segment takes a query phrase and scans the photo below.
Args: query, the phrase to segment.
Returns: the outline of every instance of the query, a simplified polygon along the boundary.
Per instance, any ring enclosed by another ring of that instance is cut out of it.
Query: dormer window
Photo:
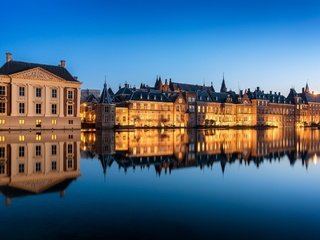
[[[142,99],[142,94],[140,94],[140,99]]]

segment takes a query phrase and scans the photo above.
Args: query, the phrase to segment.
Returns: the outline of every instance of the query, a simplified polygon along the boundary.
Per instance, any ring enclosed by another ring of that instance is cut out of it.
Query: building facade
[[[106,120],[115,117],[115,121],[108,124],[108,128],[117,127],[185,127],[290,127],[313,126],[320,126],[320,95],[310,91],[308,85],[299,93],[292,89],[287,97],[283,96],[280,92],[265,92],[258,87],[253,91],[247,89],[238,93],[227,90],[225,80],[223,77],[220,92],[216,92],[212,86],[205,86],[191,84],[177,83],[170,80],[163,83],[161,78],[157,78],[155,85],[151,87],[141,84],[140,89],[132,88],[127,84],[119,88],[118,92],[111,97],[107,103],[101,103],[106,106],[111,104],[115,105],[115,112],[107,112],[108,118],[100,118]],[[97,120],[97,126],[102,124]]]
[[[32,131],[16,131],[12,132],[4,131],[0,131],[0,192],[4,191],[6,198],[6,203],[10,204],[11,198],[15,196],[22,196],[42,193],[53,189],[60,191],[60,195],[63,195],[65,189],[71,181],[80,176],[80,131],[64,130],[57,130],[53,131],[44,131],[40,132]],[[11,189],[15,193],[21,194],[10,194]]]
[[[67,71],[65,62],[63,59],[58,66],[30,63],[18,61],[13,61],[11,53],[6,53],[6,63],[0,69],[0,130],[5,129],[71,129],[80,129],[80,82]]]

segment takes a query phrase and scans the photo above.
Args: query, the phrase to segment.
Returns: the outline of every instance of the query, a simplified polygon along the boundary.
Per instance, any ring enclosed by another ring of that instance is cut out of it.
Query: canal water
[[[320,239],[320,131],[316,129],[271,129],[262,131],[252,130],[169,130],[141,129],[129,131],[78,132],[74,131],[20,132],[0,132],[0,225],[1,239],[215,239]]]

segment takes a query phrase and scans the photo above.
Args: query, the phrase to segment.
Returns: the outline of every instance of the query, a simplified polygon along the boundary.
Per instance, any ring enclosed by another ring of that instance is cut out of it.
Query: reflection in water
[[[40,132],[0,132],[0,190],[5,196],[6,204],[10,204],[12,198],[35,194],[51,192],[59,192],[62,197],[65,190],[71,182],[80,175],[80,168],[79,164],[80,158],[80,131],[44,131]]]
[[[171,173],[172,170],[189,167],[207,167],[211,168],[213,164],[220,164],[223,173],[227,164],[231,164],[237,161],[241,164],[248,165],[252,163],[258,167],[264,161],[280,161],[285,155],[289,159],[291,166],[295,164],[297,160],[301,161],[303,166],[307,167],[311,162],[317,164],[320,154],[320,131],[312,129],[290,129],[286,128],[282,129],[275,128],[266,130],[256,130],[250,129],[236,130],[232,129],[226,130],[188,130],[184,129],[166,130],[149,129],[151,130],[139,129],[131,131],[121,131],[117,132],[111,131],[87,132],[83,132],[81,136],[81,153],[83,158],[94,158],[97,154],[102,166],[105,174],[108,167],[110,167],[114,161],[125,171],[129,168],[149,168],[151,165],[155,167],[156,173],[160,175],[163,171]]]

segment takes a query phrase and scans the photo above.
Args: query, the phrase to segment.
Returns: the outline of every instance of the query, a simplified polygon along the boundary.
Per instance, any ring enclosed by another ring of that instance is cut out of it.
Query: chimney
[[[305,92],[305,88],[303,86],[302,91],[303,92]]]
[[[13,60],[12,58],[12,54],[8,52],[6,54],[6,62],[9,62]]]
[[[66,67],[66,61],[64,60],[60,60],[60,66],[64,68]]]

